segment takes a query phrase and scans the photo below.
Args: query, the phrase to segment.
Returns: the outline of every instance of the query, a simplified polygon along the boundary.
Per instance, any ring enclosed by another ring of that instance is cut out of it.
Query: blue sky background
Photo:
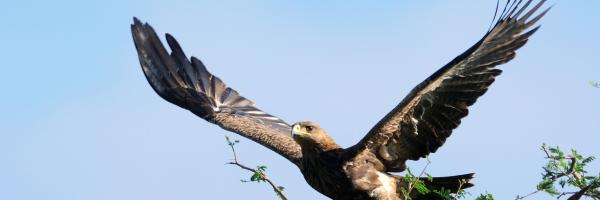
[[[272,179],[285,188],[290,199],[326,199],[307,184],[293,165],[269,150],[208,123],[158,97],[148,85],[140,69],[129,28],[133,15],[151,23],[160,34],[170,32],[179,40],[188,55],[195,55],[202,59],[211,71],[245,96],[255,100],[261,108],[290,122],[309,120],[318,122],[343,146],[353,145],[414,86],[477,41],[486,31],[494,12],[495,1],[355,1],[163,1],[89,1],[3,1],[0,5],[0,60],[2,98],[0,108],[0,200],[45,200],[214,199],[276,199],[267,185],[239,182],[251,175],[233,166],[224,165],[232,156],[223,138],[225,134],[241,140],[237,148],[242,162],[251,166],[265,164]],[[473,194],[489,191],[499,199],[507,199],[532,191],[540,177],[543,155],[538,149],[543,142],[568,148],[575,148],[586,154],[600,155],[598,144],[600,90],[589,86],[588,81],[600,81],[600,69],[597,59],[600,51],[599,0],[557,1],[553,9],[541,22],[542,28],[519,53],[516,59],[501,67],[505,72],[471,110],[470,114],[441,149],[431,157],[432,163],[428,171],[435,176],[477,172]],[[409,163],[415,170],[423,166],[423,161]],[[596,161],[591,171],[598,172],[600,167]],[[549,199],[543,194],[529,199]]]

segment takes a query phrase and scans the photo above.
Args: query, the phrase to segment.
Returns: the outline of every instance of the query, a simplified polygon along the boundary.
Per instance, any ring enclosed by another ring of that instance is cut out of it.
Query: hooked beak
[[[296,123],[292,126],[292,130],[291,135],[293,138],[297,136],[302,136],[308,134],[303,131],[302,132],[301,125],[298,123]]]

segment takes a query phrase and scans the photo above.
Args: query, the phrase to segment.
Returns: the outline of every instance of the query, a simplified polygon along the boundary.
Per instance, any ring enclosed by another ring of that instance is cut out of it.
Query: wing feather
[[[533,0],[507,2],[498,20],[490,31],[478,42],[465,52],[437,71],[423,82],[414,88],[405,99],[372,128],[370,132],[357,144],[350,148],[356,152],[367,151],[376,152],[386,165],[388,171],[403,171],[405,167],[405,161],[409,159],[416,160],[436,151],[451,134],[453,129],[459,126],[462,118],[468,115],[468,107],[475,103],[478,97],[482,96],[502,71],[494,67],[512,60],[516,56],[515,51],[525,45],[529,37],[538,30],[539,26],[531,28],[550,8],[543,11],[529,21],[527,21],[543,4],[546,0],[541,0],[531,8],[527,10]]]
[[[290,137],[291,127],[284,121],[257,108],[254,102],[242,96],[236,91],[228,86],[219,78],[210,73],[199,59],[192,57],[188,59],[177,41],[170,34],[166,34],[166,40],[172,52],[169,54],[150,25],[142,23],[136,17],[131,27],[134,41],[142,68],[148,81],[156,93],[164,99],[178,106],[188,110],[200,117],[227,130],[232,131],[257,142],[269,148],[295,163],[301,158],[300,146]]]

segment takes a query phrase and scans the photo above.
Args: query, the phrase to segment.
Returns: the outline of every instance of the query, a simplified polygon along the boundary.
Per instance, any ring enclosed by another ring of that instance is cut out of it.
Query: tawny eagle
[[[207,121],[259,143],[286,158],[298,167],[309,185],[321,193],[333,199],[352,199],[356,200],[371,199],[385,200],[402,199],[401,190],[407,187],[402,177],[391,173],[404,171],[406,160],[418,160],[437,150],[445,141],[468,113],[468,107],[487,91],[488,87],[501,72],[496,66],[506,63],[515,57],[515,51],[524,45],[540,26],[532,27],[549,9],[534,15],[546,0],[542,0],[530,7],[533,0],[515,0],[506,4],[491,29],[474,45],[415,87],[397,106],[382,119],[356,144],[348,148],[341,147],[318,125],[312,122],[300,122],[290,125],[281,119],[259,109],[254,102],[242,96],[235,90],[229,87],[220,79],[209,72],[201,61],[195,57],[187,58],[177,41],[170,35],[166,33],[166,40],[172,52],[167,51],[151,26],[134,18],[134,23],[131,27],[133,37],[143,71],[148,81],[156,93],[166,100],[193,113]],[[472,178],[472,174],[435,178],[424,181],[429,189],[445,188],[455,192],[461,184],[463,188],[473,186],[469,183],[464,183]],[[412,199],[439,199],[433,195],[428,196],[412,193]]]

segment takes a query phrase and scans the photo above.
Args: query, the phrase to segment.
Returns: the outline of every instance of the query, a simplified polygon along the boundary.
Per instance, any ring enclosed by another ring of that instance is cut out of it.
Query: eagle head
[[[308,121],[303,121],[296,123],[292,126],[292,130],[291,134],[293,138],[301,147],[303,151],[309,150],[326,151],[341,148],[318,124]]]

